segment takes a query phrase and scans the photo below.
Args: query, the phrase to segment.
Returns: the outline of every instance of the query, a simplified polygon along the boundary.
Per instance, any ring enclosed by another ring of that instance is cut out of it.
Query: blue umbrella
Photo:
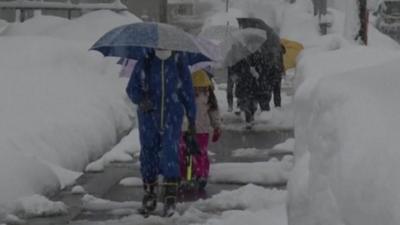
[[[96,50],[100,52],[105,56],[111,56],[135,59],[137,60],[147,56],[147,54],[155,49],[163,49],[181,52],[183,52],[188,55],[189,62],[193,64],[202,61],[207,61],[214,60],[215,56],[206,52],[203,41],[197,41],[196,38],[186,32],[171,25],[159,23],[147,22],[124,25],[116,28],[115,28],[104,35],[91,47],[91,50]],[[207,45],[211,45],[211,43],[207,43]]]

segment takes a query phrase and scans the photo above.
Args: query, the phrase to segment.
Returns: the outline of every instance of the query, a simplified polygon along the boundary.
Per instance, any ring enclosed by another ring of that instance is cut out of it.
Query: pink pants
[[[193,165],[193,177],[201,177],[208,178],[210,163],[208,157],[208,152],[209,134],[207,133],[199,133],[201,134],[196,134],[196,138],[200,149],[200,154],[195,156],[194,155],[192,159]],[[187,160],[187,150],[185,142],[184,142],[182,136],[180,141],[179,148],[179,156],[180,166],[181,178],[182,180],[186,180],[187,168],[188,163]]]

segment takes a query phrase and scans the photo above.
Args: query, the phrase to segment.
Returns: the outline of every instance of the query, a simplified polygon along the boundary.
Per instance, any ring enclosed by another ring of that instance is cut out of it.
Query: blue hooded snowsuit
[[[139,61],[136,65],[126,89],[128,95],[132,102],[138,105],[145,100],[150,100],[152,109],[145,112],[138,107],[137,114],[138,115],[141,150],[140,158],[141,164],[141,171],[144,183],[151,183],[156,182],[158,174],[162,174],[165,180],[176,180],[180,178],[178,151],[182,123],[185,111],[190,124],[190,122],[194,123],[196,110],[195,103],[194,90],[192,84],[191,75],[184,56],[180,53],[173,53],[167,60],[161,60],[152,53],[148,57]]]

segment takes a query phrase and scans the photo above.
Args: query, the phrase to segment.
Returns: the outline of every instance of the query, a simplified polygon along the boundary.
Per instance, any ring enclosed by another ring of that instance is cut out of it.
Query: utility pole
[[[358,13],[360,24],[359,30],[357,35],[355,39],[357,41],[363,45],[367,45],[368,43],[368,29],[369,19],[369,15],[367,7],[367,0],[359,0],[357,1],[358,7]]]
[[[226,12],[229,12],[229,0],[225,0],[226,2]]]
[[[326,35],[327,34],[327,30],[329,25],[327,19],[327,0],[313,0],[314,10],[314,16],[318,16],[318,19],[320,28],[320,32],[322,35]]]
[[[168,0],[158,0],[160,4],[160,15],[159,13],[160,17],[160,22],[165,23],[169,22],[168,21]]]

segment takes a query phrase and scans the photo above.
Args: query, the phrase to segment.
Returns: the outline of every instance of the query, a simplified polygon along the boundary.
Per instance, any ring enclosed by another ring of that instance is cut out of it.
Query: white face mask
[[[168,50],[155,50],[155,54],[159,59],[164,60],[168,59],[172,54],[172,51]]]

